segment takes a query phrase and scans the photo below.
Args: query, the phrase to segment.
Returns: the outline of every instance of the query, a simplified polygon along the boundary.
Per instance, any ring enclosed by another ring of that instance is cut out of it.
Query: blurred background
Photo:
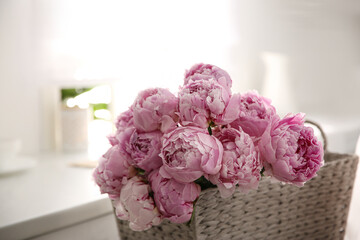
[[[264,1],[156,1],[38,0],[24,0],[18,1],[0,0],[0,100],[2,104],[0,124],[0,139],[21,139],[23,153],[33,153],[63,149],[60,131],[70,131],[61,128],[62,112],[60,106],[65,104],[68,109],[80,104],[84,110],[87,105],[105,103],[111,115],[102,110],[102,117],[98,118],[112,121],[117,114],[125,110],[132,102],[139,90],[155,86],[168,88],[175,93],[182,83],[184,71],[194,64],[201,62],[214,64],[228,71],[234,81],[233,92],[244,92],[253,88],[270,98],[281,114],[289,112],[305,112],[310,117],[320,121],[330,131],[340,128],[353,133],[355,128],[359,133],[360,117],[360,5],[357,0],[337,1],[286,1],[282,0]],[[61,93],[61,89],[91,88],[102,85],[103,98],[94,96],[81,103],[70,102],[69,107]],[[103,128],[97,132],[111,131],[111,127],[89,124],[90,129]],[[344,151],[354,150],[356,137],[354,133],[352,147]],[[80,111],[74,111],[74,117],[82,118]],[[94,133],[87,133],[88,137],[102,138]],[[335,149],[340,144],[334,144],[329,143]]]
[[[129,107],[139,91],[149,87],[164,87],[175,93],[182,83],[185,70],[200,62],[213,64],[228,71],[233,80],[232,91],[241,93],[254,89],[271,100],[281,115],[291,112],[305,112],[309,118],[318,122],[322,125],[329,138],[329,150],[340,152],[354,153],[360,130],[360,2],[356,0],[266,0],[233,0],[225,1],[213,0],[153,1],[85,0],[0,0],[0,149],[11,149],[21,155],[37,156],[46,153],[66,153],[87,152],[89,160],[96,160],[109,146],[106,138],[113,130],[113,122],[117,115]]]
[[[1,104],[0,139],[16,138],[21,140],[23,153],[34,153],[64,148],[61,133],[72,130],[62,123],[72,117],[80,119],[85,117],[78,110],[65,116],[69,108],[85,109],[89,105],[93,114],[95,104],[106,106],[92,118],[112,121],[115,116],[126,109],[133,101],[138,91],[150,87],[163,87],[175,92],[182,83],[184,71],[194,64],[201,62],[214,64],[228,71],[234,81],[233,92],[244,92],[253,88],[270,98],[281,114],[289,112],[306,112],[309,117],[321,122],[328,131],[339,129],[353,133],[351,148],[338,150],[354,151],[356,135],[360,130],[360,5],[357,0],[335,1],[286,1],[282,0],[262,1],[153,1],[43,0],[24,0],[18,1],[0,0],[0,98]],[[81,97],[83,102],[67,102],[68,98],[74,99],[77,95],[61,96],[61,89],[75,89],[92,88],[101,85],[103,90],[95,89],[91,97]],[[99,133],[91,133],[91,129],[102,128],[98,132],[112,131],[110,126],[89,123],[87,137],[100,138]],[[333,144],[329,145],[336,150],[341,143]]]

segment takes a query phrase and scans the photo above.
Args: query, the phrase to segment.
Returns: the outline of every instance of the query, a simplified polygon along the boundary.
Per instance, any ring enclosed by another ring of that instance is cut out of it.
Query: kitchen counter
[[[74,155],[44,154],[33,158],[38,162],[33,168],[12,174],[0,175],[0,239],[24,239],[36,237],[42,235],[61,229],[101,217],[112,214],[112,209],[111,204],[106,195],[101,195],[98,188],[92,179],[92,169],[88,168],[72,167],[70,163],[86,160],[86,155]]]

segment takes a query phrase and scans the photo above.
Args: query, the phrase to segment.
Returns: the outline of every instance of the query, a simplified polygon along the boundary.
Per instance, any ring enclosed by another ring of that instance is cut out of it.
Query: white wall
[[[22,139],[25,153],[54,149],[54,116],[57,88],[64,85],[81,84],[77,79],[94,80],[113,79],[115,88],[115,112],[123,111],[132,101],[138,90],[152,86],[167,87],[174,91],[181,85],[184,71],[194,63],[205,62],[218,65],[228,71],[234,80],[234,92],[256,89],[272,99],[281,113],[302,111],[314,115],[340,115],[349,118],[353,115],[360,114],[360,22],[360,5],[358,0],[332,1],[308,0],[304,1],[290,0],[231,0],[227,1],[211,0],[171,2],[163,0],[146,1],[24,0],[18,1],[0,0],[0,99],[1,103],[0,138],[13,137]]]
[[[355,114],[360,115],[360,110],[358,106],[360,99],[360,2],[356,0],[336,0],[332,1],[312,0],[299,1],[295,0],[257,0],[249,1],[242,0],[233,2],[232,12],[234,27],[237,32],[237,43],[233,48],[232,62],[236,67],[233,72],[237,79],[241,79],[237,86],[242,90],[253,88],[259,89],[263,93],[276,100],[274,104],[281,107],[284,112],[291,111],[302,111],[314,114],[341,115],[350,116]],[[283,66],[282,78],[286,81],[287,88],[282,88],[283,84],[271,82],[273,92],[269,92],[264,87],[271,71],[268,53],[273,56],[278,55],[274,59],[279,62],[275,67]],[[289,102],[293,104],[283,104]]]
[[[0,3],[0,107],[0,138],[20,138],[23,142],[23,151],[28,153],[36,151],[39,147],[39,126],[38,121],[39,117],[38,80],[35,73],[35,54],[33,33],[33,13],[28,10],[32,8],[32,1],[20,1],[2,0]]]
[[[125,110],[132,102],[138,91],[150,87],[166,87],[175,92],[182,83],[184,71],[194,63],[209,62],[226,68],[229,53],[228,49],[230,29],[229,4],[214,0],[186,1],[171,3],[165,0],[147,1],[126,1],[66,0],[62,1],[52,0],[23,0],[19,1],[4,0],[0,2],[0,75],[1,84],[0,100],[4,104],[0,127],[0,138],[12,136],[23,139],[24,153],[35,153],[41,150],[51,150],[55,147],[54,124],[54,116],[57,98],[57,89],[63,86],[67,86],[106,82],[114,82],[115,92],[115,113]]]

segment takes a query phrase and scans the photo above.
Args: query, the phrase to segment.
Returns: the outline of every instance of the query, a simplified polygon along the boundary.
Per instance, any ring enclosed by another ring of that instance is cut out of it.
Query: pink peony
[[[120,114],[117,118],[115,122],[115,127],[116,125],[117,130],[123,130],[129,127],[133,126],[134,123],[133,118],[133,111],[130,109],[128,109],[128,110]]]
[[[166,132],[176,127],[178,119],[178,98],[169,91],[169,90],[161,88],[151,88],[140,92],[132,106],[134,120],[134,124],[137,129],[144,132],[149,132],[157,130],[161,130],[162,132]]]
[[[184,84],[185,85],[189,83],[189,81],[206,80],[213,79],[216,81],[225,88],[227,92],[231,95],[231,91],[232,81],[228,73],[224,70],[218,67],[213,65],[200,63],[201,64],[196,64],[192,66],[190,70],[186,71],[185,75]]]
[[[209,122],[214,121],[222,115],[230,99],[230,95],[223,86],[218,83],[213,79],[207,81],[203,80],[193,81],[189,81],[187,85],[183,86],[179,94],[179,102],[180,120],[183,125],[194,125],[199,127],[206,128],[209,126]]]
[[[114,146],[118,144],[118,141],[115,134],[110,134],[112,135],[107,136],[108,140],[112,147],[113,146]]]
[[[127,128],[130,127],[134,126],[133,123],[133,113],[131,109],[128,110],[120,114],[117,118],[115,122],[116,130],[117,128],[116,134],[113,134],[107,137],[111,145],[113,146],[118,144],[119,143],[116,137],[117,133],[118,134]]]
[[[164,178],[160,175],[157,169],[150,174],[149,178],[151,185],[151,187],[154,193],[154,198],[156,205],[163,216],[171,221],[175,223],[183,223],[189,221],[191,217],[193,210],[193,204],[195,200],[199,197],[201,190],[200,186],[192,182],[190,183],[180,183],[173,179]]]
[[[146,230],[150,228],[154,225],[158,225],[161,223],[162,219],[161,215],[155,205],[153,200],[149,194],[151,190],[149,185],[143,182],[140,178],[136,176],[128,180],[121,190],[120,197],[113,202],[115,210],[116,215],[119,219],[124,220],[130,221],[129,226],[132,230],[137,231],[141,231]]]
[[[162,161],[159,155],[161,147],[161,138],[163,134],[159,131],[150,132],[144,133],[139,133],[137,129],[133,127],[130,127],[119,133],[117,137],[119,144],[120,148],[125,154],[127,160],[129,164],[134,165],[148,172],[158,168],[162,165]]]
[[[178,128],[169,133],[164,135],[163,146],[160,156],[162,157],[163,165],[159,170],[163,177],[172,178],[180,182],[188,183],[196,180],[205,174],[214,174],[218,173],[221,167],[223,148],[219,140],[214,137],[209,135],[206,130],[194,127],[178,127]]]
[[[257,138],[261,137],[261,136],[271,121],[272,118],[276,115],[276,111],[274,107],[270,104],[271,102],[270,100],[261,96],[255,91],[250,92],[246,93],[241,96],[241,101],[238,107],[240,109],[240,113],[238,119],[231,123],[232,127],[237,129],[240,127],[248,134],[253,137]]]
[[[97,168],[93,171],[93,177],[95,181],[100,188],[101,193],[108,193],[110,198],[114,198],[118,197],[121,189],[122,185],[126,183],[128,178],[135,175],[135,170],[131,168],[127,161],[125,156],[121,152],[118,146],[113,146],[105,153],[99,161]]]
[[[236,185],[238,185],[240,190],[245,193],[252,189],[257,189],[260,178],[260,174],[261,166],[259,158],[251,137],[240,129],[238,130],[231,128],[224,128],[214,134],[220,140],[223,145],[224,150],[222,166],[220,172],[215,175],[210,175],[209,179],[213,184],[217,185],[221,195],[223,198],[229,197],[234,193]]]
[[[225,108],[224,112],[217,117],[214,121],[215,124],[220,125],[226,125],[233,122],[238,119],[240,114],[240,110],[239,106],[241,105],[241,95],[239,94],[235,94],[231,96],[231,97]]]
[[[265,168],[265,173],[275,178],[280,181],[293,184],[297,186],[302,186],[307,181],[316,176],[316,173],[323,164],[323,156],[324,154],[321,142],[315,137],[312,128],[304,126],[304,114],[299,113],[295,115],[288,115],[282,119],[276,118],[271,125],[268,126],[259,143],[259,147],[262,161]]]

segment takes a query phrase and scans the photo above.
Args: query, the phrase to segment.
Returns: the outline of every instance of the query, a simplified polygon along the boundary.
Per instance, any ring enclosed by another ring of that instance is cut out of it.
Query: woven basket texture
[[[277,239],[302,239],[343,239],[344,237],[353,184],[358,160],[357,156],[343,154],[325,153],[325,164],[318,173],[318,176],[306,183],[304,187],[300,188],[279,183],[273,183],[268,179],[264,179],[260,182],[258,190],[243,195],[237,191],[231,198],[225,199],[221,198],[218,190],[213,188],[202,191],[195,209],[195,218],[190,225],[172,223],[166,220],[160,225],[143,232],[136,232],[129,229],[127,221],[117,220],[118,228],[121,240],[140,239],[152,240],[165,239],[173,240],[202,239],[259,239],[263,240]]]

